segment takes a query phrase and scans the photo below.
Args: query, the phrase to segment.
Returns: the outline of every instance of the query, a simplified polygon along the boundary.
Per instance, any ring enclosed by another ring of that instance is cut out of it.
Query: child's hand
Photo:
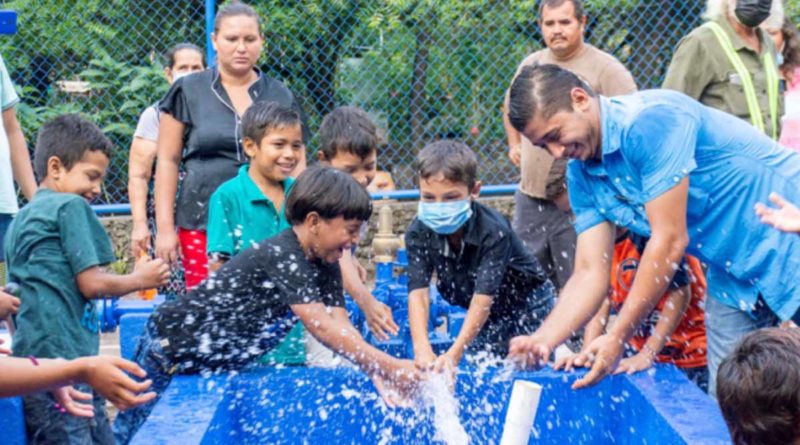
[[[760,203],[756,203],[755,212],[760,218],[762,222],[770,225],[781,231],[800,233],[800,210],[795,206],[776,193],[771,193],[768,199],[778,207],[776,208],[768,207]]]
[[[4,319],[9,316],[17,313],[19,309],[20,305],[20,300],[12,295],[9,294],[2,291],[0,291],[0,319]]]
[[[375,337],[382,341],[389,340],[389,335],[396,336],[399,332],[399,327],[393,319],[392,313],[390,308],[373,297],[372,301],[366,305],[364,312],[368,327]]]
[[[136,382],[125,373],[125,371],[139,378],[146,378],[146,372],[135,363],[114,356],[93,356],[91,357],[83,357],[75,360],[81,368],[81,380],[93,387],[96,391],[120,410],[124,410],[152,401],[156,396],[155,392],[144,393],[152,384],[151,380]]]
[[[594,359],[593,355],[584,348],[579,352],[565,355],[557,359],[553,366],[554,371],[562,369],[566,372],[569,372],[576,368],[590,368],[593,364]]]
[[[396,360],[394,366],[387,370],[373,374],[372,379],[374,385],[386,404],[390,407],[408,407],[412,406],[412,400],[418,387],[420,375],[415,367],[414,363],[409,360]]]
[[[170,275],[169,265],[159,258],[152,260],[145,256],[138,259],[133,270],[141,282],[141,289],[150,289],[159,287],[164,285],[168,282]]]
[[[456,372],[460,358],[456,356],[448,351],[448,352],[437,357],[433,364],[433,372],[438,373],[444,373],[448,387],[451,392],[455,391]]]
[[[623,373],[632,374],[651,368],[654,362],[654,357],[644,349],[642,351],[630,357],[621,360],[619,365],[614,372],[615,375]]]
[[[91,418],[94,414],[94,407],[92,403],[93,398],[92,394],[79,391],[71,386],[65,386],[51,391],[51,393],[58,404],[58,408],[67,413],[77,417]]]
[[[436,354],[429,348],[426,352],[419,353],[415,353],[415,358],[414,363],[416,370],[421,371],[428,371],[433,368],[434,363],[437,358]]]

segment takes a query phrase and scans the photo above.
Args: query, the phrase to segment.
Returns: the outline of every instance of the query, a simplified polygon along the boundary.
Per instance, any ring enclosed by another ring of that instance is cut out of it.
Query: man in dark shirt
[[[391,357],[366,343],[350,322],[344,307],[341,273],[337,263],[343,252],[357,242],[361,225],[371,215],[371,200],[366,190],[347,174],[330,168],[312,168],[300,175],[286,201],[285,215],[292,227],[235,256],[194,290],[177,300],[164,303],[151,316],[134,357],[152,380],[151,390],[161,395],[175,373],[210,373],[240,368],[260,357],[283,339],[299,318],[309,333],[333,350],[346,356],[372,378],[378,390],[390,406],[399,401],[413,389],[416,374],[412,362]],[[153,402],[119,414],[114,426],[116,440],[121,444],[127,444],[152,410],[158,396]]]
[[[418,215],[406,232],[406,244],[409,260],[409,319],[417,366],[424,369],[432,367],[438,371],[446,368],[455,369],[468,346],[473,351],[483,349],[494,355],[505,355],[509,338],[539,325],[551,308],[554,288],[537,261],[513,231],[507,219],[498,212],[475,201],[479,193],[480,183],[476,181],[477,161],[475,154],[463,144],[452,141],[439,141],[424,148],[417,157],[416,167],[420,182],[421,198]],[[452,347],[443,355],[436,357],[428,340],[429,283],[435,270],[438,291],[448,302],[468,309],[464,324]]]

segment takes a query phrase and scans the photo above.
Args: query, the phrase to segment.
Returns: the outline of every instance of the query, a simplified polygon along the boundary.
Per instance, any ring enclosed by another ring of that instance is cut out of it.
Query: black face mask
[[[772,0],[736,0],[735,14],[740,23],[748,27],[754,28],[757,27],[769,17],[771,10]]]

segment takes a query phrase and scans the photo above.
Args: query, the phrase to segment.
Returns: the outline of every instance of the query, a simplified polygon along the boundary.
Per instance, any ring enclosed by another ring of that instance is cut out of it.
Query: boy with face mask
[[[480,183],[477,179],[477,157],[467,146],[460,142],[444,140],[426,146],[417,156],[416,165],[421,196],[417,218],[410,225],[405,236],[409,262],[409,320],[416,364],[419,369],[453,373],[467,350],[471,353],[485,351],[492,355],[504,357],[507,352],[508,340],[515,335],[538,327],[552,307],[554,288],[537,261],[513,231],[507,219],[498,212],[476,201],[480,190]],[[429,287],[434,270],[438,292],[450,303],[468,309],[463,326],[451,348],[438,357],[428,341]]]

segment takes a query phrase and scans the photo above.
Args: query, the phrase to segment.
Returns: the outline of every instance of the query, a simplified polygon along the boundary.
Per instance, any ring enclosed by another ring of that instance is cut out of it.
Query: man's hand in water
[[[584,350],[580,355],[585,356],[585,359],[591,361],[591,370],[582,378],[576,381],[572,386],[573,389],[579,389],[591,386],[597,383],[615,370],[623,353],[624,343],[620,338],[609,334],[605,334],[592,341]]]
[[[535,333],[528,336],[518,336],[511,339],[509,346],[509,353],[508,358],[522,369],[540,369],[546,365],[551,355],[553,348],[540,336]]]
[[[396,365],[389,370],[374,373],[371,377],[373,383],[380,396],[389,407],[411,407],[413,398],[417,390],[420,379],[420,375],[412,361],[408,360],[396,360]]]
[[[461,356],[452,351],[448,351],[448,352],[437,357],[434,361],[432,367],[432,371],[436,373],[444,373],[450,390],[452,393],[455,388],[456,373]]]
[[[756,204],[755,211],[760,218],[762,222],[770,225],[784,232],[789,232],[800,233],[800,209],[787,201],[782,197],[775,193],[771,193],[769,197],[770,201],[777,206],[776,208],[768,207],[760,203]]]

